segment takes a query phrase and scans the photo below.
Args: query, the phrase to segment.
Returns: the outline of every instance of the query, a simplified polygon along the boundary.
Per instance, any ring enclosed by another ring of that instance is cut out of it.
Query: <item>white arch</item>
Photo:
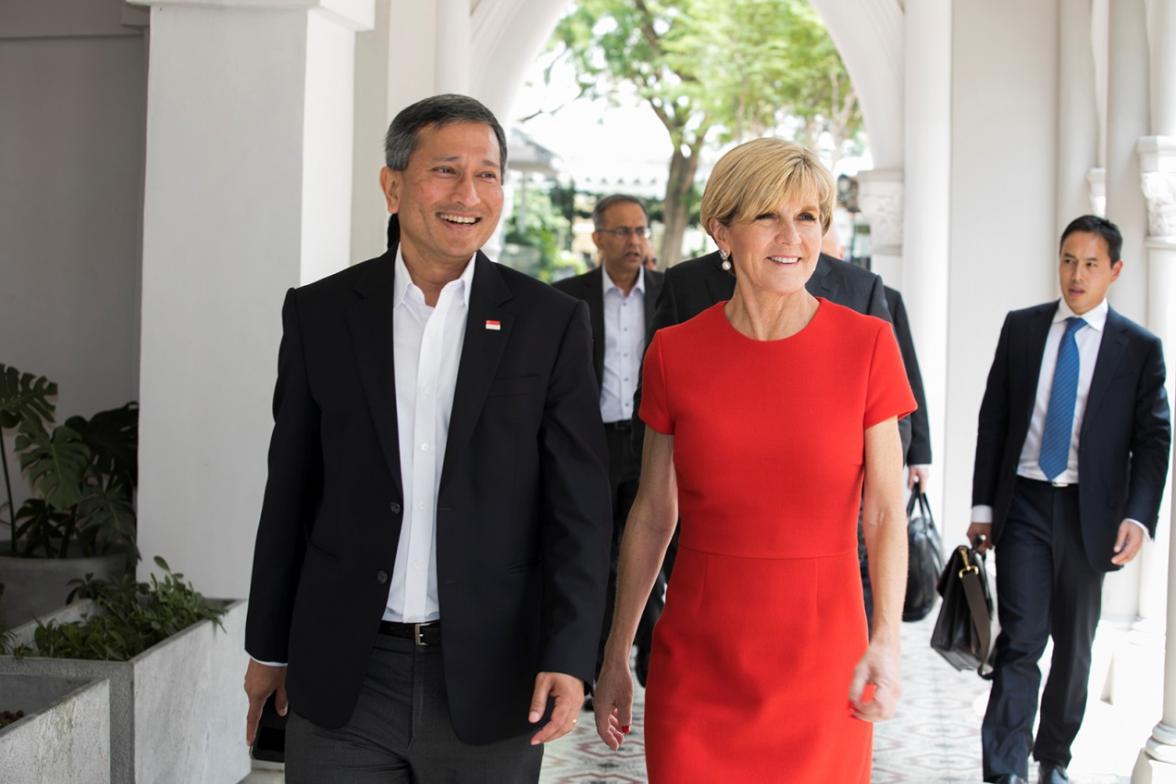
[[[840,53],[858,94],[876,169],[902,169],[903,159],[903,92],[904,70],[903,11],[897,0],[812,0]],[[550,0],[480,0],[472,13],[471,92],[506,121],[529,64],[539,55],[568,5]]]

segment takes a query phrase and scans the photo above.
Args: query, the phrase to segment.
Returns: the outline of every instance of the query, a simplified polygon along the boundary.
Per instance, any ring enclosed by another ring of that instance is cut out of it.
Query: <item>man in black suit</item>
[[[603,659],[603,647],[611,626],[616,587],[616,572],[623,526],[636,496],[640,464],[632,436],[634,394],[640,379],[641,361],[663,275],[643,268],[650,257],[648,216],[643,204],[633,196],[614,194],[600,199],[593,210],[593,241],[599,252],[600,265],[592,271],[554,283],[555,287],[588,304],[593,334],[593,361],[600,387],[600,408],[608,442],[610,490],[613,507],[613,536],[605,616],[597,658],[598,671]],[[653,629],[664,605],[664,580],[658,579],[648,600],[635,640],[637,650],[636,675],[642,686],[646,681]]]
[[[928,485],[932,460],[926,399],[909,320],[901,294],[895,289],[885,285],[884,293],[909,381],[918,407],[910,416],[910,439],[904,454],[904,463],[908,468],[908,487],[912,489],[917,482],[925,492]]]
[[[1153,537],[1168,464],[1171,437],[1162,346],[1158,338],[1109,307],[1105,295],[1122,270],[1121,235],[1113,223],[1091,215],[1071,221],[1061,236],[1059,271],[1062,300],[1008,313],[1004,322],[980,410],[973,485],[973,521],[967,535],[995,548],[1000,632],[995,649],[995,677],[982,727],[984,781],[1025,782],[1030,749],[1040,764],[1039,782],[1066,783],[1071,746],[1084,716],[1093,640],[1099,616],[1103,575],[1131,561],[1141,548],[1145,532]],[[1050,671],[1041,701],[1041,717],[1035,741],[1032,735],[1040,677],[1038,662],[1050,635],[1055,643]]]
[[[274,691],[280,714],[290,705],[286,752],[288,782],[537,782],[543,744],[572,730],[593,672],[603,606],[609,540],[606,453],[591,362],[591,335],[586,305],[490,261],[479,250],[500,220],[506,148],[503,130],[487,108],[464,96],[445,95],[423,100],[399,113],[388,131],[381,183],[392,219],[388,253],[286,294],[267,483],[256,543],[246,638],[249,741],[264,699]]]

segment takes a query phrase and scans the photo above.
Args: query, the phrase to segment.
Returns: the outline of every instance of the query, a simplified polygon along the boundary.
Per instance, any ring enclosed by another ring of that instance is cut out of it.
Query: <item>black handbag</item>
[[[993,604],[989,589],[984,557],[966,545],[960,545],[952,553],[939,579],[938,590],[943,600],[931,638],[930,645],[958,670],[974,669],[982,678],[991,678],[992,669],[989,661],[992,654],[992,620]]]
[[[908,502],[907,510],[908,530],[908,571],[902,621],[911,622],[922,620],[930,613],[936,602],[938,584],[943,567],[942,540],[934,523],[928,500],[917,483]]]

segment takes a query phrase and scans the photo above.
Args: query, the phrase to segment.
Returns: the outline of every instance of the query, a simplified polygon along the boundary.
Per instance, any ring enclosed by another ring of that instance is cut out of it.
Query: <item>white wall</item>
[[[1023,3],[1018,0],[957,0],[953,5],[952,156],[947,412],[944,537],[948,546],[962,540],[970,515],[971,483],[977,416],[988,370],[1005,312],[1056,297],[1056,168],[1058,25],[1056,0]]]
[[[141,28],[123,26],[122,0],[77,0],[54,3],[53,14],[41,2],[0,2],[0,202],[0,362],[48,377],[59,384],[58,419],[115,407],[138,398],[140,251],[146,87],[146,45]],[[13,491],[22,499],[28,492],[19,479]]]

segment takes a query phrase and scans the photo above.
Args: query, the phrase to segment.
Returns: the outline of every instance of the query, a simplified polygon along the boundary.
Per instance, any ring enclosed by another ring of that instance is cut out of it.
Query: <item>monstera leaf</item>
[[[43,427],[37,426],[31,431],[18,434],[15,445],[20,457],[21,467],[33,487],[50,506],[59,511],[68,511],[83,498],[86,473],[91,461],[91,452],[77,432],[66,426],[56,427],[51,436]]]
[[[122,407],[97,413],[89,421],[78,415],[67,419],[65,425],[78,433],[91,451],[94,460],[93,469],[100,476],[125,478],[133,489],[137,484],[138,404],[132,401]]]
[[[22,372],[10,366],[0,364],[0,428],[10,428],[18,426],[22,422],[34,422],[45,426],[53,422],[54,412],[54,405],[49,399],[57,395],[57,385],[45,378]]]
[[[78,518],[77,527],[79,544],[85,554],[97,554],[106,552],[115,546],[125,547],[136,560],[138,555],[135,545],[135,534],[136,522],[132,490],[127,479],[118,476],[107,478],[99,483],[89,485],[77,508]]]
[[[58,555],[67,545],[68,530],[72,515],[56,511],[42,499],[28,499],[20,508],[15,517],[15,539],[20,543],[19,554],[23,556],[40,557],[52,557]]]

